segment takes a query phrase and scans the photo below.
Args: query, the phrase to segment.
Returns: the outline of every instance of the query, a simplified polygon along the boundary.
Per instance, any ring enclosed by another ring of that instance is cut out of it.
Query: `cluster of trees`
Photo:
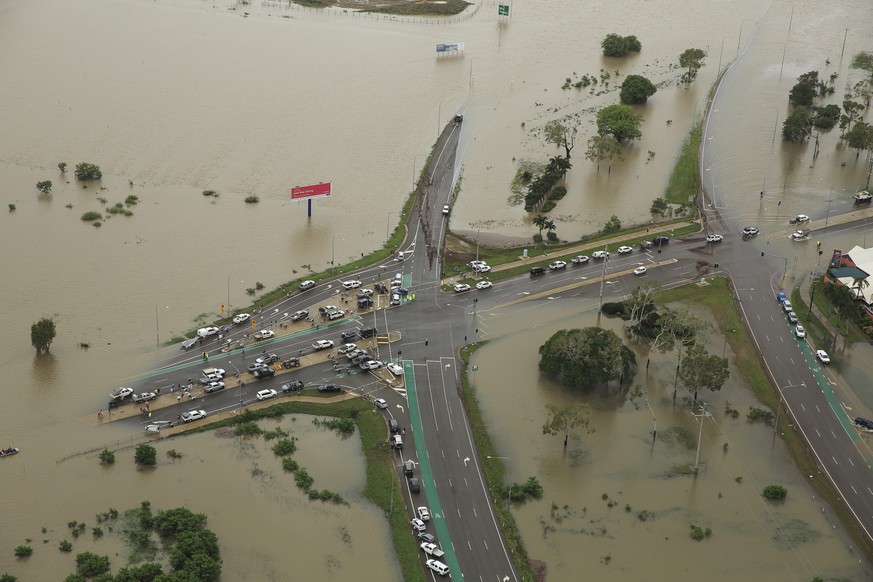
[[[38,191],[44,194],[50,194],[52,189],[52,181],[48,180],[44,180],[46,181],[41,181],[37,182],[36,187]]]
[[[588,327],[581,329],[560,330],[551,336],[539,349],[540,356],[539,367],[540,371],[561,381],[564,385],[572,387],[594,386],[608,383],[614,380],[624,381],[624,378],[630,378],[636,368],[636,358],[633,352],[625,346],[621,340],[614,332],[595,327]]]
[[[538,234],[533,236],[536,243],[542,242],[542,231],[547,229],[547,236],[550,242],[554,242],[557,241],[557,235],[553,232],[556,228],[555,222],[540,214],[533,218],[532,222],[539,230]]]
[[[601,108],[596,115],[597,133],[588,140],[585,158],[596,163],[599,171],[600,162],[607,162],[611,171],[611,162],[616,159],[622,159],[621,152],[621,142],[632,141],[641,137],[640,126],[644,118],[628,105],[616,104]]]
[[[654,84],[645,77],[638,75],[630,75],[625,78],[622,84],[620,92],[620,101],[624,104],[642,104],[647,102],[648,97],[654,95],[657,90]]]
[[[83,162],[76,165],[75,170],[75,175],[76,179],[81,181],[92,180],[98,180],[102,178],[102,173],[98,165],[90,163]],[[61,171],[65,171],[66,163]]]
[[[832,129],[841,118],[841,112],[839,106],[831,104],[826,106],[814,106],[814,99],[834,93],[833,82],[837,77],[836,73],[832,74],[828,83],[820,80],[818,71],[811,71],[799,76],[796,83],[789,92],[789,103],[793,108],[783,124],[783,139],[792,142],[800,142],[806,140],[811,134],[813,127],[824,130]]]
[[[857,150],[858,155],[862,150],[873,151],[873,126],[860,120],[864,112],[868,108],[873,97],[873,53],[867,52],[860,52],[853,57],[852,68],[864,70],[871,75],[855,84],[852,94],[846,94],[843,103],[843,113],[840,117],[839,124],[842,132],[841,137],[849,147]]]
[[[611,33],[606,35],[601,44],[604,56],[611,57],[622,57],[631,52],[640,52],[642,47],[640,41],[633,35],[624,37],[615,33]]]
[[[551,159],[542,173],[529,184],[528,188],[528,192],[525,197],[525,210],[529,212],[533,211],[548,198],[555,199],[555,196],[562,197],[566,194],[566,188],[556,192],[552,190],[559,190],[555,186],[565,177],[566,173],[572,166],[569,159],[560,156],[556,156]]]

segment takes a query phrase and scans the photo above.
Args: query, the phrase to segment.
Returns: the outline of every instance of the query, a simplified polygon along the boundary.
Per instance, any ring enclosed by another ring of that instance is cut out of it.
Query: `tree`
[[[563,406],[550,403],[546,405],[549,412],[547,419],[543,426],[543,434],[554,436],[564,434],[564,447],[566,447],[570,436],[577,437],[583,429],[588,434],[594,431],[590,424],[591,408],[589,404],[582,402],[577,402]]]
[[[575,145],[575,140],[578,129],[578,125],[566,125],[556,120],[547,123],[544,127],[545,141],[559,147],[563,147],[566,152],[566,160],[570,159],[572,150]]]
[[[652,200],[650,208],[650,213],[654,216],[664,216],[668,208],[668,204],[664,197],[659,197]]]
[[[657,88],[645,77],[638,75],[628,75],[622,84],[620,94],[620,102],[627,104],[639,104],[646,103],[648,98],[656,92]]]
[[[832,129],[840,120],[841,112],[840,106],[833,104],[814,108],[814,116],[812,120],[812,125],[817,128],[828,130]]]
[[[863,296],[863,290],[868,287],[870,284],[866,277],[853,277],[852,286],[853,291],[854,289],[854,295],[857,297]]]
[[[681,362],[682,350],[694,344],[702,333],[710,329],[710,325],[696,317],[685,308],[675,309],[666,308],[660,316],[657,322],[659,331],[652,343],[652,348],[676,349],[677,353],[677,368]]]
[[[134,566],[125,567],[118,570],[113,579],[114,582],[149,582],[159,578],[157,577],[163,573],[161,565],[156,563],[147,563]]]
[[[110,565],[110,561],[108,556],[100,556],[91,552],[84,552],[76,555],[77,573],[89,578],[94,577],[109,571]]]
[[[729,376],[728,360],[708,353],[704,346],[698,342],[691,346],[682,360],[679,372],[679,378],[686,387],[694,391],[695,401],[697,398],[697,389],[702,388],[715,392],[721,389]]]
[[[104,449],[99,456],[100,464],[114,464],[115,460],[115,456],[113,452],[108,450],[109,449]]]
[[[564,385],[572,387],[591,386],[630,376],[636,366],[636,360],[634,354],[624,346],[621,340],[614,332],[594,327],[581,329],[560,330],[554,334],[539,348],[540,357],[539,368],[541,372],[560,379]]]
[[[599,172],[600,162],[605,161],[609,162],[609,169],[611,172],[611,163],[615,158],[622,159],[621,152],[621,147],[617,139],[611,136],[605,136],[596,135],[589,138],[585,157],[589,160],[597,163],[597,168]]]
[[[625,301],[629,321],[628,326],[631,333],[638,333],[642,327],[649,327],[654,323],[652,320],[657,314],[654,299],[660,287],[657,283],[650,279],[645,281],[632,292],[630,298]]]
[[[847,99],[843,101],[843,109],[844,113],[840,118],[840,128],[845,136],[846,131],[857,121],[861,118],[862,111],[864,110],[863,104]]]
[[[36,349],[38,353],[48,353],[52,342],[56,336],[56,328],[53,320],[48,318],[42,318],[31,326],[31,340],[32,344]]]
[[[605,233],[609,233],[616,232],[621,230],[621,222],[619,218],[614,214],[613,214],[608,221],[604,224],[603,231]]]
[[[780,500],[786,498],[788,491],[785,487],[777,485],[767,485],[763,490],[762,494],[765,498],[770,499],[776,499]]]
[[[857,150],[858,154],[863,150],[873,149],[873,127],[864,122],[858,121],[852,127],[849,131],[845,133],[844,138],[848,146]]]
[[[630,52],[641,52],[641,44],[635,36],[631,36],[623,37],[614,33],[609,33],[603,40],[601,44],[604,56],[611,57],[621,57],[625,56]]]
[[[873,78],[873,53],[863,51],[854,55],[851,68],[860,69],[864,70],[871,74],[871,78]]]
[[[37,182],[36,187],[41,193],[46,194],[50,194],[52,189],[52,181],[48,180]]]
[[[783,139],[790,142],[801,142],[807,139],[811,135],[812,121],[812,115],[807,108],[799,107],[790,114],[783,124],[783,132],[782,130]]]
[[[76,179],[81,181],[90,180],[97,180],[102,178],[102,173],[99,167],[95,164],[82,162],[76,165],[75,170],[75,175]]]
[[[639,128],[643,120],[642,116],[634,111],[630,106],[617,104],[604,107],[598,111],[596,117],[598,132],[601,137],[612,136],[619,142],[640,138],[642,134]]]
[[[137,465],[153,466],[156,465],[156,459],[157,457],[155,448],[146,444],[141,444],[136,447],[135,452],[135,456],[134,460]]]
[[[804,106],[807,107],[812,106],[814,97],[819,93],[820,87],[825,86],[819,80],[817,71],[810,71],[798,77],[798,81],[789,92],[789,103],[796,107]]]
[[[58,163],[58,168],[61,173],[65,173],[66,172],[67,164],[66,162],[62,162]]]
[[[547,231],[547,237],[551,242],[557,238],[554,232],[556,228],[556,224],[553,220],[547,219],[544,224],[544,227]]]
[[[532,219],[532,223],[538,228],[540,236],[542,232],[546,227],[546,223],[550,221],[543,215],[537,215]]]
[[[679,63],[680,67],[688,70],[681,76],[681,81],[686,84],[690,84],[696,77],[699,70],[704,65],[703,60],[707,54],[702,49],[690,48],[684,51],[679,57]]]

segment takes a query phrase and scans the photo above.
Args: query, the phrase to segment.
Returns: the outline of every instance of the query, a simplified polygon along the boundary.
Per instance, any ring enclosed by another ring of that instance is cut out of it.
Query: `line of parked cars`
[[[798,318],[794,310],[791,302],[783,291],[776,293],[776,299],[780,304],[783,311],[786,315],[790,324],[794,325],[794,335],[799,339],[806,339],[806,332],[803,326],[798,323]],[[815,352],[818,361],[826,365],[830,363],[830,358],[825,350],[819,349]]]

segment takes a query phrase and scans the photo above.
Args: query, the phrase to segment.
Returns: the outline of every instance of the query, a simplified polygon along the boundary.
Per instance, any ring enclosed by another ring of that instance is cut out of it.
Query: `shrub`
[[[601,44],[604,56],[611,57],[621,57],[625,56],[630,52],[641,52],[641,42],[634,36],[623,37],[614,33],[609,33],[603,40]]]
[[[141,444],[136,447],[134,462],[139,465],[152,466],[156,465],[156,449],[148,444]]]
[[[296,451],[296,438],[285,438],[278,441],[272,448],[275,455],[280,456],[286,456],[292,454]]]
[[[259,197],[255,195],[250,195],[245,198],[244,201],[251,204],[260,202],[259,201]]]
[[[550,200],[558,201],[565,197],[567,193],[566,187],[562,186],[556,186],[551,192],[549,196]]]
[[[98,538],[103,536],[104,534],[103,529],[99,527],[95,527],[93,528],[92,529],[92,534],[94,538]]]
[[[257,436],[263,432],[261,428],[253,421],[246,422],[242,422],[234,428],[234,432],[235,436]]]
[[[90,552],[84,552],[76,555],[77,572],[86,577],[94,577],[109,571],[110,564],[108,556],[100,556]]]
[[[81,221],[95,221],[100,220],[103,216],[99,213],[94,211],[90,211],[85,213],[81,216]]]
[[[36,187],[41,193],[46,194],[51,193],[52,187],[52,181],[48,180],[44,181],[37,182]]]
[[[32,555],[33,551],[31,547],[27,545],[21,545],[16,547],[14,551],[14,555],[19,558],[28,557]]]
[[[556,207],[556,202],[550,199],[543,203],[543,204],[540,211],[544,213],[550,212],[552,210]]]
[[[9,203],[8,206],[9,212],[14,212],[16,209],[16,205],[12,203]]]
[[[617,216],[613,214],[609,220],[605,224],[603,228],[603,233],[609,233],[616,232],[621,230],[621,223]]]
[[[314,480],[308,473],[305,468],[299,468],[295,473],[295,480],[297,487],[302,489],[307,492],[311,487],[314,481]]]
[[[125,205],[130,206],[135,205],[138,203],[139,199],[136,195],[130,195],[126,197],[125,202],[124,200]]]
[[[749,413],[747,415],[747,421],[752,422],[763,421],[769,423],[775,421],[775,415],[772,411],[768,410],[761,409],[750,405]]]
[[[203,196],[208,196],[217,197],[218,195],[217,191],[211,190],[204,190],[202,193]]]
[[[299,469],[299,465],[293,458],[287,457],[282,460],[282,466],[285,471],[292,472],[296,473]]]
[[[558,243],[559,239],[556,233],[552,231],[548,231],[550,232],[547,232],[547,238],[549,242],[554,243]]]
[[[65,173],[66,172],[67,164],[66,162],[62,162],[58,163],[58,168],[61,173]]]
[[[62,540],[59,544],[59,550],[66,553],[71,552],[72,548],[72,543],[67,540]]]
[[[702,528],[693,524],[692,523],[691,528],[690,537],[696,541],[700,541],[704,539],[704,537],[710,537],[712,532],[710,528]]]
[[[666,212],[668,208],[667,201],[662,197],[658,197],[653,200],[650,207],[650,214],[657,216],[663,216]]]
[[[113,452],[108,450],[109,449],[104,449],[99,456],[100,464],[114,464],[115,460],[115,456]]]
[[[95,164],[82,162],[76,165],[75,170],[75,178],[80,181],[91,180],[98,180],[102,178],[102,173],[99,167]]]
[[[171,449],[166,452],[167,457],[173,459],[180,459],[184,456],[179,452],[174,449]]]
[[[784,499],[787,495],[787,488],[777,485],[769,485],[764,488],[762,493],[765,498],[773,500],[780,500]]]

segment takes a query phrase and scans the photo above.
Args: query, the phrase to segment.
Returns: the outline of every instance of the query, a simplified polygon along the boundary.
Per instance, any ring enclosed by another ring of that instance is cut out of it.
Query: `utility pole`
[[[696,456],[695,463],[695,474],[697,474],[699,463],[699,458],[702,436],[702,432],[704,420],[711,415],[706,411],[706,404],[707,403],[703,402],[700,407],[701,412],[699,415],[695,414],[694,416],[699,419],[700,424]]]
[[[599,307],[602,308],[603,291],[605,275],[607,263],[609,259],[607,250],[607,246],[605,244],[604,249],[604,253],[607,253],[604,258],[602,266],[601,280],[599,298]]]

